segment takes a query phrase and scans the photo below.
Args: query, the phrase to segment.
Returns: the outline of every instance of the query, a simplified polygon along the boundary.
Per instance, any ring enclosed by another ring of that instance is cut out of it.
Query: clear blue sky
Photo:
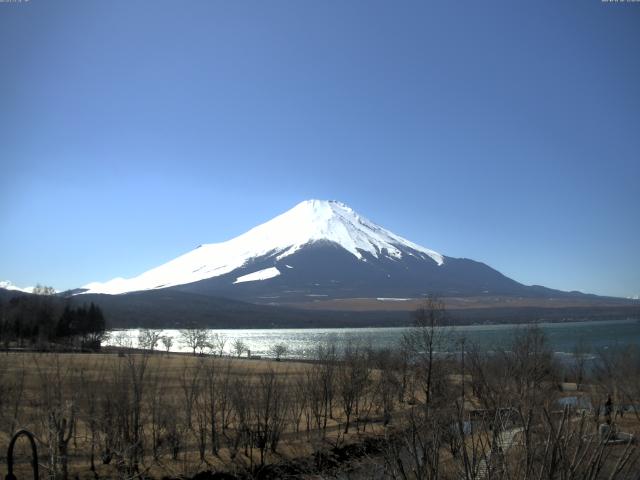
[[[226,240],[308,198],[339,199],[378,223],[414,241],[448,255],[480,259],[520,282],[620,296],[640,294],[640,3],[610,4],[595,0],[514,2],[510,1],[250,1],[34,0],[0,4],[0,277],[23,287],[40,282],[62,289],[119,276],[133,276],[202,244]]]

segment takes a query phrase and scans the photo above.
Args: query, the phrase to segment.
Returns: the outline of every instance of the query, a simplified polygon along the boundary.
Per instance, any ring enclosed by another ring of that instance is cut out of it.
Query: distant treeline
[[[106,322],[101,308],[92,302],[88,305],[71,305],[63,299],[55,296],[45,289],[33,295],[17,295],[6,300],[0,299],[0,341],[4,347],[32,348],[45,350],[55,346],[67,349],[98,350],[105,336]]]

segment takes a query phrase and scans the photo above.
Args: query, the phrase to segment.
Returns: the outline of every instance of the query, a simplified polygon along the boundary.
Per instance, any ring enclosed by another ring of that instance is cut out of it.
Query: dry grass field
[[[11,433],[24,427],[37,436],[42,478],[69,479],[132,478],[191,478],[203,471],[224,472],[236,478],[361,478],[478,480],[488,478],[634,479],[640,453],[634,441],[608,445],[622,431],[639,438],[640,422],[636,412],[612,407],[607,415],[604,401],[611,395],[613,405],[636,404],[640,391],[635,349],[603,358],[592,373],[560,369],[539,330],[532,329],[514,340],[510,350],[488,354],[470,348],[462,362],[458,356],[434,356],[439,341],[433,329],[421,328],[404,348],[382,351],[353,347],[339,354],[330,346],[319,347],[314,362],[271,360],[124,351],[97,354],[0,352],[0,463],[6,465],[5,453]],[[588,396],[594,404],[590,410],[559,406],[557,400],[564,396]],[[29,477],[29,463],[24,440],[17,449],[17,478]],[[607,422],[615,426],[616,435],[598,434]]]
[[[539,308],[602,307],[617,307],[631,304],[627,300],[614,298],[590,297],[561,298],[511,297],[487,295],[486,296],[456,297],[445,297],[441,299],[449,310],[485,309],[506,308],[524,308],[535,307]],[[312,302],[299,302],[287,304],[301,309],[316,310],[357,311],[400,311],[413,312],[424,303],[424,298],[408,298],[404,299],[384,298],[345,298],[328,300],[318,299]]]
[[[194,356],[183,354],[132,354],[12,353],[0,354],[0,379],[3,385],[0,442],[0,458],[4,459],[10,432],[24,427],[37,435],[43,474],[52,474],[51,467],[62,469],[60,454],[67,457],[69,476],[83,478],[126,478],[140,474],[154,477],[192,475],[202,470],[249,471],[259,465],[308,456],[319,448],[350,442],[379,431],[380,411],[371,392],[358,399],[358,409],[366,408],[367,420],[352,417],[350,431],[345,435],[345,419],[339,398],[327,399],[323,388],[312,388],[317,396],[309,392],[309,386],[321,387],[323,373],[316,363]],[[19,448],[18,471],[28,472],[26,441]],[[61,453],[55,443],[60,435],[69,439]],[[380,375],[367,371],[371,381]],[[67,420],[66,431],[60,423]]]

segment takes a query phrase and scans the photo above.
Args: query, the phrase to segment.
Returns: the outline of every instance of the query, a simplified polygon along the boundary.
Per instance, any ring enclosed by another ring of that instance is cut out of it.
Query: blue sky
[[[446,255],[477,259],[524,283],[621,296],[640,294],[640,3],[603,3],[599,0],[514,2],[236,1],[31,0],[19,3],[0,3],[0,277],[25,287],[39,282],[63,289],[120,276],[133,276],[204,243],[227,240],[309,198],[338,199],[390,230]]]

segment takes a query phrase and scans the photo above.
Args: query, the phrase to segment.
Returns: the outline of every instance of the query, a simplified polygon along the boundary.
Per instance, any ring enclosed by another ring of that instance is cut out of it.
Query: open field
[[[565,297],[551,298],[529,297],[512,297],[487,295],[485,296],[448,297],[441,298],[448,310],[528,308],[547,308],[551,309],[570,308],[621,308],[626,308],[630,312],[637,312],[640,307],[637,301],[608,297]],[[403,311],[410,312],[414,311],[424,303],[424,298],[358,298],[324,299],[319,298],[313,301],[286,303],[281,304],[301,309],[347,311]]]
[[[640,435],[640,371],[636,349],[603,358],[594,372],[557,366],[541,332],[534,329],[516,338],[510,350],[487,355],[468,345],[464,358],[432,356],[440,340],[430,328],[417,328],[406,347],[379,352],[354,346],[340,353],[327,346],[318,347],[316,362],[259,360],[128,351],[96,354],[11,352],[0,354],[0,455],[4,455],[10,433],[25,427],[37,436],[42,478],[189,478],[203,471],[227,472],[235,478],[344,478],[339,472],[350,471],[348,478],[430,479],[539,478],[632,478],[638,461],[638,446],[625,440],[612,447],[606,444],[622,432]],[[561,408],[556,401],[563,397],[585,397],[592,405]],[[21,441],[17,469],[23,479],[29,469],[25,445]],[[611,435],[598,434],[602,424],[614,424]],[[612,407],[604,405],[608,395],[612,395]]]
[[[0,356],[3,383],[2,428],[0,435],[0,452],[6,452],[9,432],[26,427],[39,438],[41,463],[47,464],[58,434],[67,439],[60,455],[67,456],[68,470],[81,478],[102,478],[126,477],[135,471],[156,477],[194,474],[202,470],[251,471],[256,466],[310,455],[317,449],[377,430],[372,396],[366,407],[370,420],[351,419],[350,433],[345,435],[345,422],[336,398],[326,405],[326,393],[316,390],[315,407],[310,407],[305,387],[322,382],[317,364],[287,361],[259,360],[196,356],[181,354],[97,354],[5,353]],[[20,469],[29,470],[24,460]]]

